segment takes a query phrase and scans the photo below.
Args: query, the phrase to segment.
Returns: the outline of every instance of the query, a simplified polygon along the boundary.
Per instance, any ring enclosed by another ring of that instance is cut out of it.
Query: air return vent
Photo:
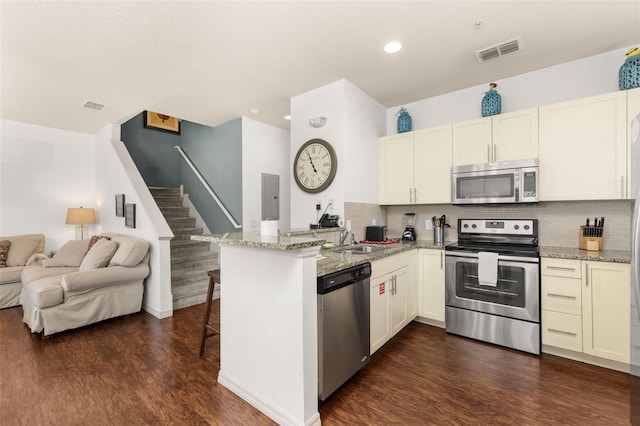
[[[102,110],[108,106],[101,104],[88,101],[82,106],[89,109],[97,110],[98,111]]]
[[[522,39],[519,37],[513,39],[502,42],[479,50],[475,52],[476,56],[481,63],[498,58],[502,56],[514,53],[520,51],[522,48]]]

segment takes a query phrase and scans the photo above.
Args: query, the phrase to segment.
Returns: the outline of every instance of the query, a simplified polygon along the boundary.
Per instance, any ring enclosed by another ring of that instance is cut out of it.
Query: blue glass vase
[[[412,128],[412,118],[406,110],[401,110],[398,116],[397,121],[397,133],[411,132]]]
[[[489,91],[485,93],[481,103],[481,107],[482,117],[485,117],[500,114],[501,112],[501,97],[499,93],[495,90],[494,90],[497,84],[491,82]]]
[[[625,90],[640,87],[640,54],[635,54],[635,55],[628,57],[622,65],[619,70],[619,86],[620,90]]]

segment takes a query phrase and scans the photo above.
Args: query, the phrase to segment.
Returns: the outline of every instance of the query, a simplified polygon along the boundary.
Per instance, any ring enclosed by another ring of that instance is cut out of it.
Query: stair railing
[[[239,224],[231,214],[214,191],[189,157],[183,149],[179,146],[175,146],[175,147],[189,166],[193,172],[200,181],[211,196],[217,204],[234,227],[236,229],[242,229],[242,225]]]

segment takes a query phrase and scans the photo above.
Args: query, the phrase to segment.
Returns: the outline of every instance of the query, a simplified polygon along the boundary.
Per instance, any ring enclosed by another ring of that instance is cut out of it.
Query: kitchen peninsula
[[[318,406],[317,313],[316,264],[319,251],[325,240],[308,236],[265,236],[256,232],[213,235],[195,235],[191,239],[220,243],[221,286],[220,367],[218,382],[238,395],[280,424],[299,425],[320,425]]]

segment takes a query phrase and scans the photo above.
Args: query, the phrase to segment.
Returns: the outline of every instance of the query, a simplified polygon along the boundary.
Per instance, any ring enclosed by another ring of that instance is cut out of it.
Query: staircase
[[[173,298],[173,306],[174,310],[206,302],[209,278],[206,272],[219,268],[217,253],[210,251],[210,242],[190,240],[191,235],[204,233],[202,228],[196,228],[196,219],[189,216],[189,208],[183,206],[180,188],[148,187],[151,193],[175,236],[170,242],[171,262],[171,283]],[[219,297],[219,289],[215,289],[214,298]]]

